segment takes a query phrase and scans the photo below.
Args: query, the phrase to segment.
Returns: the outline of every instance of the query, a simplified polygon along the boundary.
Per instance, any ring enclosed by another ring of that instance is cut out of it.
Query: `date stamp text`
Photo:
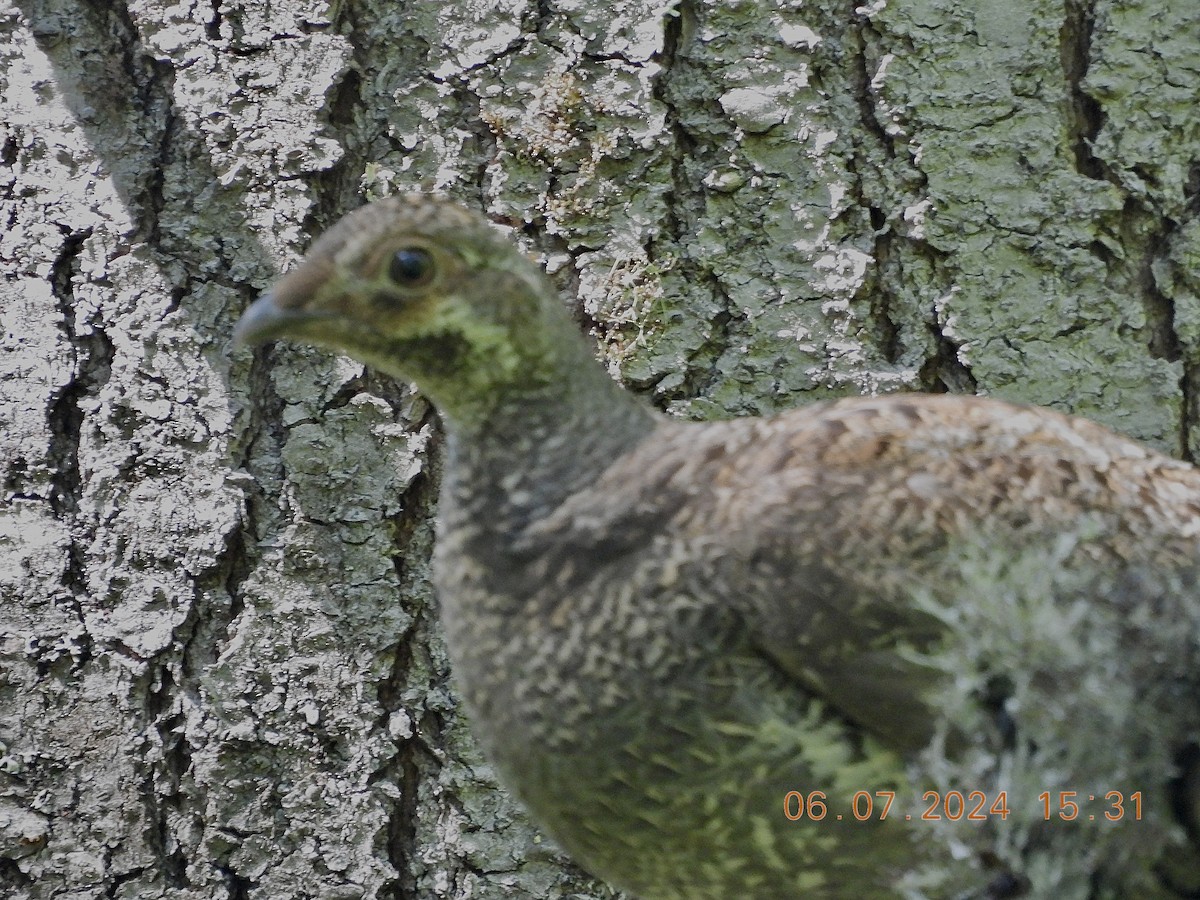
[[[1085,794],[1075,791],[1044,791],[1036,796],[1037,807],[1046,821],[1140,821],[1142,817],[1143,795],[1141,791],[1127,792],[1113,790],[1102,794]],[[896,792],[883,790],[856,792],[843,803],[832,802],[825,792],[816,790],[806,792],[791,790],[783,796],[783,815],[790,821],[821,821],[832,817],[836,820],[883,821],[889,819],[896,797]],[[943,791],[928,790],[922,796],[923,812],[903,814],[904,820],[985,822],[991,819],[1006,820],[1012,811],[1007,790],[990,794],[982,791]]]

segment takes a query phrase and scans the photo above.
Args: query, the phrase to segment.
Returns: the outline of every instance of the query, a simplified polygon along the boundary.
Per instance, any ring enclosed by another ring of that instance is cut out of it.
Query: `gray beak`
[[[236,325],[233,336],[234,347],[247,347],[269,342],[286,335],[293,323],[312,318],[304,313],[286,309],[280,306],[273,292],[267,292],[258,298],[244,313]]]

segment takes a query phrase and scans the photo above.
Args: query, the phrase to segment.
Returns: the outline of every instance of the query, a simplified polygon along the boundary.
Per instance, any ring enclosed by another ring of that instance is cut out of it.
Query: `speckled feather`
[[[646,900],[811,897],[1172,897],[1200,887],[1195,784],[1179,778],[1177,763],[1200,738],[1200,472],[1084,420],[981,398],[913,395],[854,399],[802,408],[774,418],[697,424],[662,418],[614,384],[595,361],[546,280],[491,225],[447,201],[411,196],[383,201],[351,214],[314,245],[306,261],[247,313],[238,333],[247,342],[290,336],[336,348],[420,385],[444,414],[449,444],[435,570],[455,673],[482,743],[534,815],[584,866]],[[1043,819],[1039,792],[1144,792],[1143,820],[1114,826]],[[975,823],[921,820],[925,790],[1006,794],[1011,812]],[[782,800],[789,790],[825,792],[830,812],[823,821],[785,819]],[[888,821],[856,821],[849,802],[858,791],[897,793]],[[389,266],[398,251],[429,263],[418,283],[396,284]]]

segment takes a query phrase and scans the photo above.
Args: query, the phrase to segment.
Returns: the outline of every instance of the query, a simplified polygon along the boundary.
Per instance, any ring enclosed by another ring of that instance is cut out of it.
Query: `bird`
[[[1080,417],[980,396],[906,393],[816,402],[769,417],[690,422],[664,414],[611,377],[550,280],[497,224],[443,196],[411,193],[375,201],[350,212],[315,241],[302,261],[245,311],[234,332],[242,347],[284,339],[328,348],[416,386],[439,412],[446,436],[433,571],[452,668],[475,737],[539,826],[589,872],[641,900],[819,898],[1200,897],[1200,470]]]

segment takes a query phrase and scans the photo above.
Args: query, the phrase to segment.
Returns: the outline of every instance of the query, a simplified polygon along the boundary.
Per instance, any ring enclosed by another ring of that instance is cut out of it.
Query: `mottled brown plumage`
[[[413,196],[383,201],[347,216],[238,325],[245,342],[289,337],[337,348],[422,387],[445,418],[449,452],[440,510],[436,579],[456,675],[482,743],[534,815],[585,867],[648,900],[813,897],[1177,897],[1200,888],[1193,765],[1200,736],[1200,472],[1084,420],[982,398],[910,395],[817,404],[773,418],[694,424],[661,417],[615,385],[593,359],[545,278],[485,221],[445,201]],[[926,791],[983,796],[982,821],[927,816]],[[793,821],[783,815],[787,792],[823,792],[828,814]],[[1124,822],[1105,822],[1114,790],[1122,795]],[[1061,818],[1063,797],[1083,807],[1075,821]],[[884,792],[895,792],[895,803],[881,822]]]

